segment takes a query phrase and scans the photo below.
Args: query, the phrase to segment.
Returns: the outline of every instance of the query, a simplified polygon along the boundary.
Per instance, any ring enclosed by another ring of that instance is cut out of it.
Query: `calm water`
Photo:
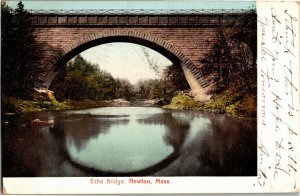
[[[199,112],[171,111],[159,108],[143,107],[107,107],[101,108],[61,112],[47,112],[27,114],[17,118],[11,117],[3,119],[2,128],[2,152],[3,176],[143,176],[147,175],[155,176],[256,176],[256,122],[232,118],[217,114],[203,114]],[[54,119],[55,123],[52,127],[46,126],[31,126],[30,121],[37,118],[42,119]]]

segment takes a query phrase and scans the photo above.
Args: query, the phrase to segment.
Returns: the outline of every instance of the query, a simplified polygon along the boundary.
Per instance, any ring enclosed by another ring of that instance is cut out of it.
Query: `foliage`
[[[168,66],[164,69],[164,80],[166,87],[166,94],[172,96],[174,96],[175,95],[177,91],[182,91],[190,88],[189,85],[186,80],[183,72],[182,69],[178,68],[178,66],[172,65]]]
[[[154,79],[140,80],[137,84],[133,85],[130,83],[128,79],[113,78],[110,74],[100,69],[98,65],[94,65],[88,62],[82,57],[78,55],[65,66],[61,67],[56,77],[53,81],[50,87],[52,91],[54,91],[58,100],[64,100],[68,99],[80,101],[83,100],[88,99],[96,101],[116,99],[124,99],[128,100],[143,99],[162,99],[171,101],[176,92],[189,88],[181,69],[174,65],[166,67],[162,78],[158,79]]]
[[[215,88],[211,91],[213,95],[211,100],[201,105],[200,110],[222,113],[226,113],[232,116],[256,118],[256,91],[257,85],[256,76],[257,72],[256,63],[256,11],[252,10],[245,14],[230,16],[228,18],[224,18],[226,22],[217,29],[217,33],[218,41],[213,45],[211,50],[201,62],[203,64],[202,71],[204,75],[214,83]]]
[[[112,76],[108,73],[98,68],[98,65],[94,65],[88,62],[79,55],[77,55],[72,62],[71,60],[60,72],[61,72],[55,79],[52,83],[51,88],[54,92],[58,94],[58,98],[61,99],[84,100],[85,99],[100,100],[111,99],[115,98],[114,94],[116,86],[116,82]]]
[[[247,13],[226,19],[227,22],[220,26],[217,30],[218,41],[213,45],[212,49],[201,62],[203,64],[202,71],[206,76],[212,76],[212,82],[214,82],[216,87],[215,92],[220,92],[228,88],[231,83],[238,81],[251,91],[256,89],[249,89],[250,83],[250,78],[256,77],[256,14],[255,10],[252,10]]]
[[[70,107],[65,103],[58,103],[53,95],[50,95],[54,97],[49,98],[49,100],[42,101],[38,101],[24,100],[13,97],[2,96],[2,106],[3,104],[2,110],[4,114],[7,113],[19,113],[32,112],[36,112],[50,110],[61,110],[70,109]]]
[[[141,99],[150,99],[163,98],[164,96],[164,90],[165,88],[164,83],[162,79],[149,79],[147,80],[141,80],[137,83],[136,88],[136,98]]]
[[[237,83],[232,83],[226,90],[214,95],[209,101],[202,104],[199,109],[205,111],[221,113],[227,113],[227,114],[232,116],[239,117],[256,118],[256,94],[252,92],[247,90],[248,89],[243,87],[245,86],[239,84],[236,82]]]
[[[199,102],[198,102],[192,98],[186,95],[182,94],[179,94],[174,97],[169,105],[164,106],[164,108],[169,109],[197,109],[199,106]]]
[[[21,98],[30,98],[32,91],[33,84],[33,80],[31,76],[31,65],[35,57],[33,52],[34,48],[33,49],[34,38],[32,34],[32,30],[30,26],[30,15],[24,8],[24,6],[20,0],[15,10],[13,10],[6,5],[5,3],[1,3],[1,41],[2,49],[1,68],[2,92],[7,95],[11,96],[15,96]]]
[[[164,70],[163,77],[159,79],[154,79],[142,80],[137,83],[136,88],[136,98],[141,99],[150,99],[163,98],[168,101],[171,101],[171,98],[176,95],[176,92],[184,90],[189,89],[189,86],[181,69],[174,65],[169,65],[171,66],[167,66]]]
[[[115,78],[116,83],[114,95],[115,98],[123,98],[127,100],[130,100],[135,98],[135,92],[134,87],[130,82],[128,79],[121,79],[117,78],[116,80]]]

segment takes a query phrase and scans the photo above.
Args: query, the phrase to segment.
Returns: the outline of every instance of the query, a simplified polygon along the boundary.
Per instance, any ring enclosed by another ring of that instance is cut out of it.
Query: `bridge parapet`
[[[246,12],[246,10],[66,10],[29,10],[32,14],[32,25],[37,26],[108,26],[155,26],[189,27],[187,26],[193,27],[214,26],[222,24],[229,19],[223,16],[228,16],[232,17]]]
[[[214,26],[218,25],[223,22],[221,16],[197,16],[193,15],[185,16],[166,16],[168,15],[152,16],[140,15],[136,16],[128,15],[116,15],[104,16],[100,15],[96,16],[84,15],[61,15],[57,16],[51,15],[34,15],[31,20],[33,26],[107,26],[156,26],[154,27],[161,26],[185,27],[190,26],[190,27],[199,26]]]

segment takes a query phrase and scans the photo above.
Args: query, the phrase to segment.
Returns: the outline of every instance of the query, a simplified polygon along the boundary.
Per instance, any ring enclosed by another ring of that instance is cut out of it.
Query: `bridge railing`
[[[89,9],[91,10],[85,9],[72,9],[68,10],[64,9],[29,9],[31,10],[27,10],[32,14],[43,15],[52,15],[50,14],[57,15],[203,15],[210,15],[231,14],[240,14],[249,12],[249,9]]]
[[[31,21],[33,26],[90,26],[99,27],[117,26],[136,27],[145,26],[152,27],[156,26],[165,27],[195,27],[214,26],[224,24],[229,18],[252,12],[254,10],[246,9],[186,9],[166,9],[162,10],[154,9],[134,9],[136,10],[128,9],[103,9],[99,10],[95,9],[91,10],[39,10],[28,10],[32,15]]]

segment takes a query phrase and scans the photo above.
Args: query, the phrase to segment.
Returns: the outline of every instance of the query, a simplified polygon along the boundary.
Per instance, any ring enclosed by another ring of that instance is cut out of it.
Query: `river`
[[[257,141],[256,121],[234,118],[219,114],[210,114],[193,111],[171,111],[156,107],[105,107],[92,109],[57,112],[43,112],[23,114],[19,117],[6,117],[2,122],[2,165],[3,177],[27,177],[96,176],[256,176],[257,153],[256,149]],[[51,126],[32,126],[30,121],[37,118],[43,120],[54,119],[55,123]]]

